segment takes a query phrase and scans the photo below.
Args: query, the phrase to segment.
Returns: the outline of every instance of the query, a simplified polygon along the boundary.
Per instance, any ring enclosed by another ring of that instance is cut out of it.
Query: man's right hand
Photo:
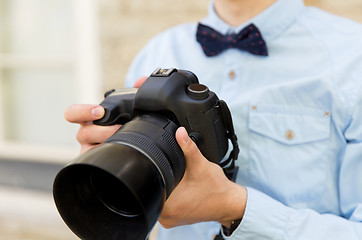
[[[94,125],[92,121],[102,118],[105,112],[103,107],[99,105],[81,104],[74,104],[67,108],[64,114],[65,119],[69,122],[79,124],[80,126],[76,137],[81,146],[80,154],[96,146],[104,141],[114,133],[121,125],[103,126]]]

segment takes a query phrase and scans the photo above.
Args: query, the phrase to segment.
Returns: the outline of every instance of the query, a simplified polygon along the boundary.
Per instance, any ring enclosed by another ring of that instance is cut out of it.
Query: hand
[[[159,219],[160,224],[166,228],[170,228],[182,225],[190,224],[207,221],[217,221],[226,227],[230,227],[232,221],[243,217],[246,205],[247,193],[245,188],[229,180],[225,175],[221,167],[207,160],[201,153],[194,142],[189,138],[185,129],[182,127],[177,130],[176,136],[177,141],[184,153],[186,160],[186,170],[183,178],[179,184],[171,194],[165,204],[161,215]]]
[[[99,119],[103,117],[105,111],[103,107],[99,105],[81,104],[74,104],[67,108],[64,114],[65,119],[70,122],[79,124],[80,126],[76,137],[81,146],[80,154],[96,146],[101,143],[113,134],[121,125],[103,126],[94,125],[92,121]]]
[[[77,141],[81,144],[81,149],[80,153],[83,153],[96,146],[104,141],[114,133],[121,125],[103,126],[94,125],[92,121],[102,118],[105,112],[104,108],[100,105],[80,104],[74,104],[67,108],[64,114],[65,119],[70,122],[80,124],[80,127],[77,134]],[[134,87],[139,88],[143,84],[147,77],[141,77],[135,82]]]

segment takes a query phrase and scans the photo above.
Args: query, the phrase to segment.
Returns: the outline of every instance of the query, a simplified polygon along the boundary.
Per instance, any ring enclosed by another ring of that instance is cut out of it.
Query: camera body
[[[101,119],[93,122],[98,125],[103,125],[124,124],[132,120],[135,116],[145,114],[155,114],[164,116],[180,126],[184,126],[192,139],[193,139],[204,156],[211,162],[218,163],[223,159],[228,149],[228,140],[222,115],[216,94],[200,83],[197,78],[192,72],[173,69],[156,69],[139,89],[130,89],[112,90],[106,93],[104,101],[100,104],[105,108],[105,116]],[[112,140],[112,136],[111,138],[105,142]]]
[[[54,201],[63,220],[78,237],[84,240],[97,240],[101,239],[116,240],[120,239],[129,240],[142,240],[146,239],[160,216],[164,203],[171,193],[181,180],[185,171],[185,159],[182,151],[175,138],[177,127],[184,126],[203,154],[208,160],[218,164],[223,168],[226,176],[233,180],[237,172],[237,168],[234,163],[237,158],[238,152],[237,140],[235,135],[229,110],[225,102],[221,100],[205,86],[199,83],[197,78],[192,72],[173,69],[156,69],[139,89],[112,90],[107,92],[101,104],[105,110],[105,116],[93,123],[104,126],[118,124],[123,124],[118,130],[102,144],[82,154],[76,158],[59,172],[54,180],[53,191]],[[228,140],[232,142],[233,148],[228,159],[224,160],[228,147]]]

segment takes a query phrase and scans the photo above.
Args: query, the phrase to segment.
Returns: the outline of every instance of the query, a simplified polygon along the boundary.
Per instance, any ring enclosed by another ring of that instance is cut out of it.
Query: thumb
[[[188,135],[187,130],[183,127],[181,127],[177,129],[176,134],[176,139],[184,154],[186,162],[186,166],[189,167],[192,165],[199,163],[204,158],[197,146],[191,139]]]

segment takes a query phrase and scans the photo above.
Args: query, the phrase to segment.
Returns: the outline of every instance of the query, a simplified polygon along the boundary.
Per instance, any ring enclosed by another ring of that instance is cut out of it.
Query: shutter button
[[[199,100],[204,99],[206,99],[209,95],[209,89],[205,85],[199,84],[192,84],[188,86],[187,90],[187,94],[193,99]]]

